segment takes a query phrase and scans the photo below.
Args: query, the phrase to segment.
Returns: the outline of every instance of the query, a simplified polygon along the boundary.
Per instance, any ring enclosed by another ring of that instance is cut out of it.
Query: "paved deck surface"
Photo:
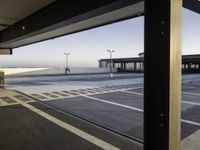
[[[18,90],[24,93],[25,95],[19,93],[3,95],[0,98],[0,121],[5,123],[0,124],[0,133],[5,136],[0,136],[0,150],[30,149],[74,149],[100,149],[107,149],[104,147],[100,147],[97,143],[92,143],[93,140],[85,139],[63,127],[57,122],[62,121],[75,127],[95,138],[108,147],[128,150],[129,149],[142,149],[142,145],[130,139],[136,139],[143,142],[143,93],[142,74],[139,79],[139,75],[131,77],[119,77],[118,80],[111,80],[98,77],[90,82],[87,80],[70,80],[64,81],[64,76],[61,83],[59,78],[54,78],[54,80],[50,80],[44,77],[43,80],[37,77],[39,84],[35,85],[34,79],[23,78],[19,78],[14,83],[13,78],[8,81],[8,88]],[[182,118],[181,122],[182,128],[181,134],[182,142],[182,149],[186,150],[189,144],[191,150],[199,150],[199,144],[198,139],[200,135],[200,89],[200,75],[187,75],[183,76],[182,91]],[[22,84],[29,83],[26,90]],[[45,115],[37,112],[42,111]],[[17,141],[15,137],[20,137]],[[132,138],[129,139],[122,136]]]

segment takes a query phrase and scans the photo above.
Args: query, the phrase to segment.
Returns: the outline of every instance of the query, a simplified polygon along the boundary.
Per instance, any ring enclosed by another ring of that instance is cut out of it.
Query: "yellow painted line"
[[[22,103],[21,101],[17,100],[20,104],[32,111],[43,117],[48,120],[57,125],[67,130],[84,139],[88,141],[105,150],[120,150],[120,149],[100,139],[81,130],[65,122],[63,122],[63,121],[56,118],[31,105],[27,103]]]

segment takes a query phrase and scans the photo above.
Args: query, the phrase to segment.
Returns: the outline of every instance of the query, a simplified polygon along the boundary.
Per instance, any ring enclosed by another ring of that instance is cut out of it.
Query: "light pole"
[[[68,64],[68,56],[71,54],[69,53],[64,53],[65,56],[66,54],[66,67],[65,72],[67,75],[68,70],[70,73],[70,70]]]
[[[113,78],[112,65],[113,67],[112,58],[112,53],[116,51],[112,50],[107,50],[110,54],[110,77]]]

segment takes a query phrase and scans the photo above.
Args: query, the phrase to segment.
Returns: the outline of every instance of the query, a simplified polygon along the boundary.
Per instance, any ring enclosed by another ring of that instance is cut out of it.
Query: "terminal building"
[[[109,68],[110,66],[110,62],[112,63],[112,67],[117,69],[117,72],[132,72],[139,73],[143,72],[144,67],[143,63],[144,59],[144,54],[140,52],[139,57],[121,58],[113,58],[112,60],[110,59],[103,59],[99,60],[99,67],[102,68]],[[183,55],[182,58],[182,72],[185,73],[200,73],[200,54],[196,55]]]

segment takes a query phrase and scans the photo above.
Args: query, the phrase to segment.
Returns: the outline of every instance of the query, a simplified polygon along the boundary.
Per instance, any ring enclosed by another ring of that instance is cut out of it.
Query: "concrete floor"
[[[55,77],[50,80],[49,77],[33,78],[29,77],[23,78],[11,78],[7,80],[7,88],[15,89],[20,91],[33,98],[27,103],[30,105],[49,114],[83,130],[120,149],[142,149],[142,145],[138,143],[121,136],[122,135],[141,141],[143,140],[143,98],[142,75],[128,75],[128,77],[122,75],[115,80],[110,80],[109,78],[102,76],[98,77],[92,76],[92,80],[90,83],[88,75],[86,79],[80,81],[78,76],[72,79],[63,80],[67,77],[62,77],[62,83],[60,78]],[[22,149],[27,149],[27,144],[20,146],[23,142],[14,140],[18,136],[27,141],[30,148],[37,149],[44,149],[44,147],[50,149],[59,146],[59,149],[88,149],[99,149],[100,147],[79,137],[75,136],[73,140],[75,143],[69,140],[69,144],[59,139],[62,138],[66,139],[72,136],[67,129],[56,129],[55,125],[51,121],[49,122],[40,116],[39,118],[33,111],[31,111],[17,103],[9,104],[5,105],[5,104],[0,105],[0,114],[5,123],[4,125],[0,125],[0,129],[5,129],[7,130],[0,131],[1,135],[6,135],[8,132],[7,138],[4,136],[0,136],[0,145],[4,145],[0,149],[18,149],[18,147],[7,146],[2,143],[13,143],[11,145],[18,145]],[[183,150],[189,147],[192,150],[199,150],[200,144],[199,146],[200,116],[200,101],[199,97],[200,85],[199,75],[188,75],[183,76],[182,93],[182,134],[181,134]],[[112,133],[102,128],[102,126],[113,131]],[[12,125],[19,122],[18,126],[16,126],[17,130]],[[29,138],[25,138],[28,133],[32,134]],[[5,96],[0,101],[6,101]],[[18,92],[17,98],[23,100],[20,97]],[[79,117],[74,117],[68,114],[72,114]],[[99,125],[91,125],[91,123],[97,124]],[[41,147],[36,147],[36,145],[41,145]],[[34,131],[32,133],[28,131]],[[5,117],[10,119],[5,119]]]

